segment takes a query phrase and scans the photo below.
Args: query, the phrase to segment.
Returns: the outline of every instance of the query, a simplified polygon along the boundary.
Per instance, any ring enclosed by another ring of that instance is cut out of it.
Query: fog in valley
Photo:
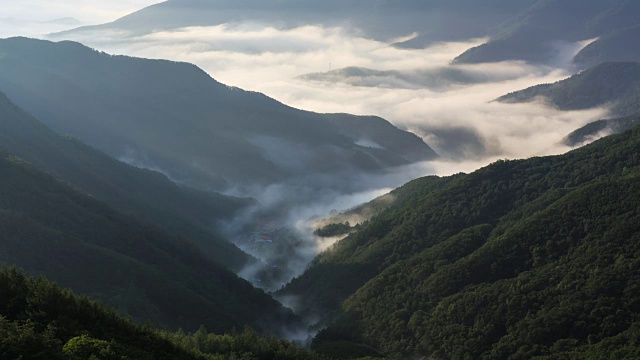
[[[12,4],[16,18],[30,19],[29,34],[56,41],[73,40],[107,53],[189,62],[196,64],[217,80],[230,86],[263,93],[293,107],[323,113],[344,113],[381,116],[400,128],[417,134],[440,155],[440,159],[401,167],[377,174],[332,174],[310,177],[300,176],[271,185],[227,189],[227,195],[255,198],[258,204],[224,225],[225,234],[242,249],[260,260],[239,273],[242,277],[267,290],[274,291],[303,272],[313,258],[340,238],[322,238],[312,235],[318,220],[366,202],[418,177],[469,172],[499,159],[512,159],[563,153],[571,149],[561,144],[562,139],[575,129],[607,115],[607,108],[579,111],[559,111],[539,102],[524,104],[504,104],[491,101],[502,95],[537,84],[554,82],[571,76],[570,59],[589,42],[555,44],[557,53],[550,65],[534,65],[517,61],[475,65],[453,65],[451,61],[466,50],[486,42],[485,38],[432,44],[424,48],[411,49],[394,46],[395,42],[411,40],[419,35],[413,33],[388,41],[374,40],[351,28],[312,25],[281,29],[263,24],[246,22],[213,26],[190,27],[141,33],[118,30],[98,29],[79,33],[45,34],[73,28],[80,24],[105,22],[130,10],[154,2],[134,0],[103,7],[91,17],[78,16],[52,24],[41,18],[28,18],[23,5]],[[297,152],[262,141],[266,154],[276,159],[302,159]],[[73,14],[61,4],[46,15],[53,20],[60,14]],[[11,19],[4,19],[0,30],[5,37],[11,34]],[[375,148],[380,145],[363,140],[359,145]],[[138,159],[130,159],[135,166],[146,166]],[[96,5],[88,1],[84,6],[89,8]]]

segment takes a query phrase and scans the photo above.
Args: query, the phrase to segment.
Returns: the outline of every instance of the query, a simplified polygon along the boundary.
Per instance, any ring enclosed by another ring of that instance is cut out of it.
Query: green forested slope
[[[384,353],[401,357],[418,354],[440,359],[513,358],[527,359],[537,356],[584,356],[583,352],[598,356],[614,349],[623,357],[634,358],[635,345],[626,350],[619,344],[637,336],[636,325],[640,311],[637,305],[638,261],[640,222],[640,151],[640,128],[611,137],[565,155],[516,161],[500,161],[468,175],[419,179],[395,191],[399,200],[356,233],[349,236],[320,257],[307,272],[287,286],[281,293],[302,295],[301,303],[309,303],[307,311],[323,315],[333,314],[334,324],[316,338],[315,346],[323,350],[338,342],[349,352],[343,341],[369,346]]]
[[[640,178],[636,175],[623,180],[607,180],[572,191],[549,206],[519,221],[503,234],[470,230],[405,262],[399,263],[370,282],[345,303],[345,308],[359,318],[363,338],[379,345],[385,352],[397,354],[417,353],[430,354],[438,358],[512,358],[527,359],[537,356],[560,355],[565,352],[582,353],[589,344],[595,345],[608,338],[616,336],[639,324],[638,299],[640,241],[640,215],[637,208],[640,198]]]
[[[217,221],[231,217],[248,201],[178,186],[159,173],[136,168],[118,161],[72,138],[61,136],[52,131],[9,101],[4,94],[0,93],[0,149],[4,149],[7,153],[20,157],[34,166],[111,205],[124,212],[162,225],[174,232],[184,235],[195,241],[205,253],[217,262],[231,269],[242,269],[249,257],[226,240],[216,235]]]
[[[115,311],[85,297],[78,297],[69,291],[60,289],[56,285],[41,278],[35,280],[18,271],[4,268],[0,273],[0,359],[58,359],[85,360],[89,359],[104,360],[147,359],[151,360],[172,359],[244,359],[248,360],[267,359],[315,359],[319,357],[309,352],[299,349],[288,343],[271,338],[258,337],[255,332],[248,329],[243,332],[224,335],[209,334],[202,327],[195,333],[188,335],[183,332],[171,333],[161,332],[137,325],[131,321],[118,316]]]
[[[66,287],[100,300],[137,319],[175,328],[196,329],[201,323],[211,330],[218,332],[250,324],[261,330],[279,326],[281,320],[295,322],[295,318],[272,299],[232,273],[208,260],[191,242],[168,233],[162,229],[126,216],[26,164],[19,158],[3,155],[0,161],[0,263],[16,265],[33,274],[42,274]]]

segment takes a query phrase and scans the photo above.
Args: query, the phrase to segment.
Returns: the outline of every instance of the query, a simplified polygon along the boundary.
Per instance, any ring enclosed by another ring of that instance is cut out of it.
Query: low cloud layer
[[[479,158],[486,156],[523,157],[556,153],[563,150],[556,146],[568,133],[585,124],[606,115],[606,109],[578,112],[563,112],[547,108],[541,104],[509,105],[490,102],[501,95],[533,85],[560,80],[570,75],[562,67],[584,44],[558,44],[558,67],[535,66],[521,62],[472,65],[449,65],[452,59],[468,48],[482,43],[484,38],[465,42],[438,44],[425,49],[398,49],[386,43],[355,36],[338,28],[304,27],[288,30],[280,30],[255,24],[233,26],[195,27],[131,37],[127,33],[106,32],[78,34],[74,39],[108,52],[154,58],[165,58],[196,63],[218,80],[227,84],[264,93],[294,107],[321,112],[346,112],[361,115],[380,115],[400,127],[414,131],[446,155],[459,159],[468,156]],[[369,69],[370,73],[342,76],[334,70],[349,67]],[[311,79],[300,76],[311,73],[322,74],[333,69],[333,76]],[[459,137],[462,143],[460,151],[453,151],[451,142]]]

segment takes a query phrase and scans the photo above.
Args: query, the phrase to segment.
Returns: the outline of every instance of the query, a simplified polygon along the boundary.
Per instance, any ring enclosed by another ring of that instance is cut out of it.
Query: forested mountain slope
[[[320,358],[314,354],[297,348],[291,344],[271,338],[258,337],[255,332],[248,329],[241,333],[221,335],[208,334],[203,327],[193,334],[162,332],[138,325],[117,315],[115,311],[85,297],[79,297],[42,278],[32,279],[14,269],[1,269],[0,274],[0,358],[5,359],[82,360],[91,359],[116,360],[132,359],[149,360],[179,360],[263,359],[302,360]]]
[[[339,346],[348,355],[350,342],[357,348],[365,345],[389,355],[400,356],[420,355],[437,359],[494,358],[528,359],[538,356],[556,358],[596,356],[615,352],[617,358],[635,358],[640,350],[632,342],[639,334],[640,309],[637,305],[640,270],[639,263],[640,205],[640,128],[610,137],[564,155],[513,161],[500,161],[473,173],[443,178],[432,177],[416,180],[393,192],[397,202],[373,218],[369,224],[340,242],[319,257],[305,274],[291,282],[280,294],[298,295],[307,312],[323,316],[334,324],[316,338],[315,345],[321,351]]]
[[[262,185],[315,174],[373,173],[417,161],[436,158],[436,153],[416,135],[397,129],[379,117],[356,117],[358,126],[352,126],[355,117],[348,115],[326,115],[302,111],[284,105],[263,95],[229,87],[215,81],[199,68],[190,64],[107,55],[72,42],[55,43],[21,38],[0,40],[0,90],[19,106],[59,133],[70,134],[116,158],[144,167],[160,170],[176,181],[205,189],[225,189],[229,187]],[[373,147],[357,145],[364,140],[381,145]],[[381,126],[387,128],[383,135],[373,129]]]
[[[121,211],[156,223],[196,241],[200,248],[215,261],[231,269],[239,270],[249,261],[248,256],[226,240],[216,235],[216,222],[234,216],[248,201],[200,191],[178,186],[159,173],[136,168],[118,161],[72,138],[58,135],[10,102],[4,94],[0,93],[0,148],[12,155],[18,156],[39,169],[45,171],[96,198],[109,203]]]
[[[0,160],[0,263],[19,266],[32,274],[42,274],[66,287],[100,300],[139,320],[173,328],[195,329],[202,324],[212,331],[220,332],[249,324],[258,329],[275,330],[285,322],[296,323],[296,318],[267,295],[210,260],[189,241],[171,234],[156,226],[121,214],[102,203],[33,168],[21,159],[3,153]]]

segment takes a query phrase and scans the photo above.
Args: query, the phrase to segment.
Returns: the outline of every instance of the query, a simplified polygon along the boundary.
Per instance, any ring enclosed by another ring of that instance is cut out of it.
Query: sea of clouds
[[[511,159],[564,153],[571,149],[562,144],[562,139],[572,131],[590,122],[606,117],[608,110],[603,108],[580,111],[559,111],[548,106],[541,100],[526,104],[505,104],[494,102],[499,96],[537,84],[554,82],[570,76],[569,61],[588,42],[557,45],[558,55],[553,67],[517,62],[470,65],[452,65],[451,60],[469,48],[483,43],[487,39],[471,39],[467,41],[435,44],[423,49],[402,49],[385,42],[370,39],[352,29],[306,26],[283,30],[266,24],[243,23],[206,27],[193,27],[136,34],[120,30],[102,30],[39,36],[55,40],[73,40],[108,53],[195,63],[217,80],[228,85],[263,93],[293,107],[324,113],[346,113],[381,116],[399,127],[413,132],[420,136],[442,156],[441,160],[404,167],[386,175],[326,180],[326,187],[321,194],[302,183],[277,184],[241,195],[255,197],[262,208],[249,210],[240,221],[266,209],[287,206],[290,210],[283,220],[298,232],[303,240],[294,255],[289,253],[291,267],[282,279],[282,283],[302,272],[317,253],[328,248],[336,239],[319,239],[312,234],[314,220],[334,210],[344,210],[372,199],[412,179],[426,175],[447,175],[460,172],[469,172],[499,159]],[[81,2],[88,8],[77,17],[79,22],[111,18],[136,6],[154,2],[128,0],[113,7],[92,1]],[[73,28],[72,24],[48,23],[42,18],[29,18],[27,13],[15,9],[14,13],[32,22],[30,30],[23,34],[11,33],[10,35],[33,35],[40,32]],[[347,193],[331,189],[332,182],[356,181],[360,189]],[[78,1],[60,1],[58,5],[60,12],[51,11],[47,19],[78,14],[64,7]],[[260,266],[243,272],[244,278],[253,279]],[[90,13],[92,7],[98,8],[94,18],[80,15]],[[0,25],[0,34],[7,36],[8,27]],[[44,1],[28,0],[33,6],[44,5]],[[228,224],[231,233],[243,224]],[[21,7],[17,1],[10,6]]]

